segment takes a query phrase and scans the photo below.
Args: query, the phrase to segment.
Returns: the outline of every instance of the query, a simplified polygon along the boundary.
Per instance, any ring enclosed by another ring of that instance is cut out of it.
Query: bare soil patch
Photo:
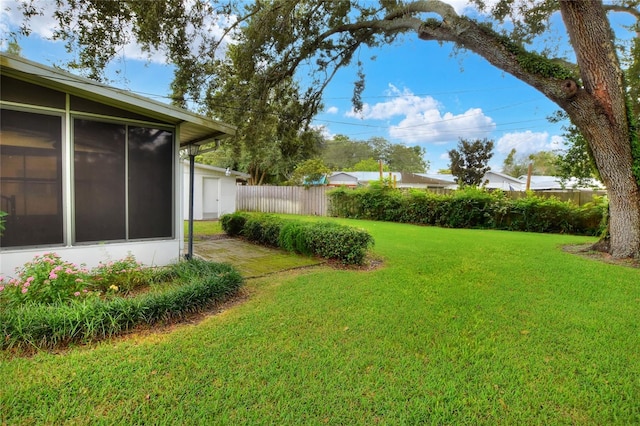
[[[627,267],[636,268],[640,268],[640,259],[620,259],[612,257],[611,255],[605,252],[594,250],[592,242],[588,244],[576,245],[568,245],[563,247],[563,251],[596,261]]]

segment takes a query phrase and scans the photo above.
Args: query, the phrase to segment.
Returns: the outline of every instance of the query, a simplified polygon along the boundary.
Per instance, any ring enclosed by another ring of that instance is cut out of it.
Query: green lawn
[[[216,220],[208,220],[204,221],[194,221],[193,226],[194,240],[198,240],[200,238],[204,235],[219,234],[224,232],[221,226],[221,222]],[[184,221],[184,231],[185,241],[188,237],[188,221]]]
[[[58,423],[201,424],[521,424],[639,424],[640,416],[640,270],[600,263],[562,252],[560,245],[591,241],[582,237],[473,230],[457,230],[384,223],[340,220],[370,230],[376,240],[375,255],[384,259],[384,267],[374,271],[333,270],[323,267],[274,275],[247,282],[250,300],[200,323],[181,326],[173,331],[125,338],[55,354],[41,353],[29,358],[12,358],[0,354],[0,422],[10,424]]]

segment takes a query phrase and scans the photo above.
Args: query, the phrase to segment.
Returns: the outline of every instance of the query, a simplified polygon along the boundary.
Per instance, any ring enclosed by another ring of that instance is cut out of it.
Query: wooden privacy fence
[[[238,211],[247,211],[256,212],[324,216],[328,216],[329,199],[326,192],[336,188],[328,187],[311,187],[307,188],[296,186],[237,186],[236,205]],[[569,201],[581,206],[592,201],[594,196],[606,195],[606,191],[539,191],[536,195],[546,197],[555,197],[563,201]],[[525,197],[527,193],[518,191],[513,191],[505,193],[513,199]],[[429,191],[442,194],[448,194],[454,191],[447,189],[429,189]]]
[[[328,205],[329,201],[325,191],[333,188],[322,187],[311,187],[307,188],[299,186],[238,186],[236,196],[236,208],[240,211],[247,211],[269,213],[279,213],[305,215],[328,216]]]

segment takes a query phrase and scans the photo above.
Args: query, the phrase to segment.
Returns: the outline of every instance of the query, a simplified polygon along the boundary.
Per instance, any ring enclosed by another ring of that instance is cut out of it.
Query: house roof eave
[[[31,61],[21,57],[0,53],[0,69],[4,75],[65,92],[110,106],[123,109],[167,123],[181,126],[180,146],[184,146],[194,143],[200,144],[227,137],[233,136],[236,131],[235,126],[216,120],[196,114],[190,111],[144,97],[125,90],[110,87],[95,81]]]

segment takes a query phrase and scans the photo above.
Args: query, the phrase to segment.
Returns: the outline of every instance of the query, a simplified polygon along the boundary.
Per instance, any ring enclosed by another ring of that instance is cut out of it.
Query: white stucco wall
[[[4,277],[14,277],[16,268],[21,267],[26,263],[32,261],[35,256],[53,252],[57,254],[64,260],[79,265],[83,264],[90,268],[97,266],[101,262],[106,262],[120,260],[131,254],[140,262],[148,266],[165,265],[176,262],[180,255],[181,246],[177,239],[172,241],[162,240],[149,240],[142,242],[110,243],[99,245],[85,245],[65,247],[33,248],[26,250],[3,251],[1,255],[0,275]]]

